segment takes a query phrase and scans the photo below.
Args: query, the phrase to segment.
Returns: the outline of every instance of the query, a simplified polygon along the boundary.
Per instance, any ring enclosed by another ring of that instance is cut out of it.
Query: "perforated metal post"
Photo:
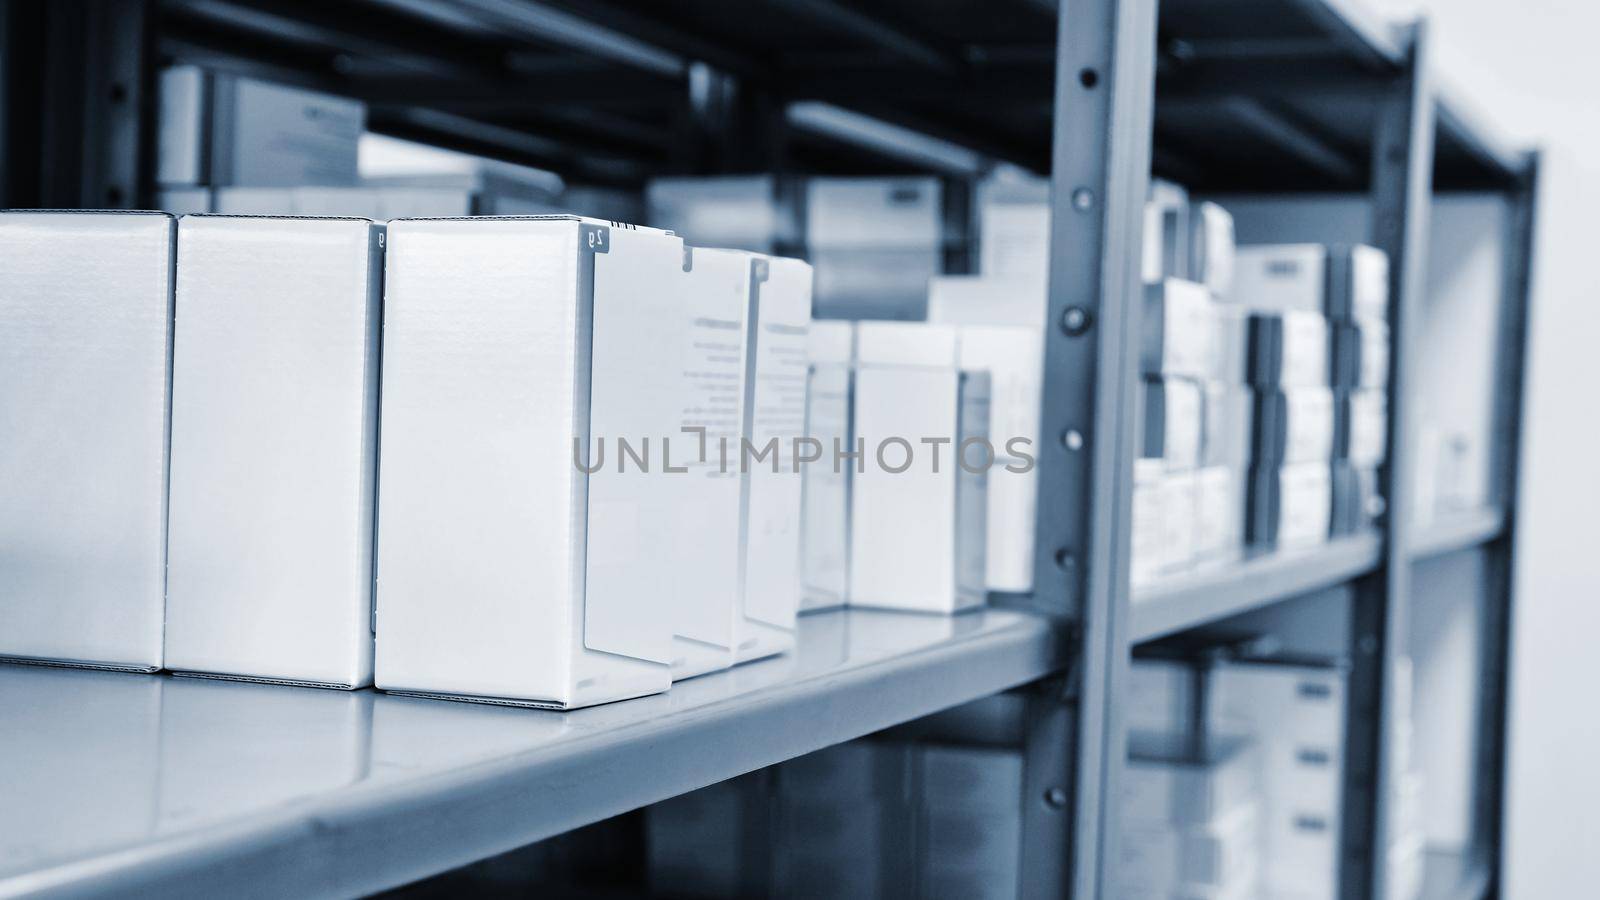
[[[1022,891],[1026,896],[1091,898],[1111,895],[1106,862],[1115,851],[1114,785],[1126,747],[1117,704],[1113,703],[1129,664],[1125,622],[1128,592],[1133,433],[1140,243],[1151,146],[1156,20],[1156,0],[1063,0],[1059,8],[1052,161],[1052,224],[1040,444],[1033,607],[1060,620],[1075,656],[1065,680],[1030,705],[1026,757]]]

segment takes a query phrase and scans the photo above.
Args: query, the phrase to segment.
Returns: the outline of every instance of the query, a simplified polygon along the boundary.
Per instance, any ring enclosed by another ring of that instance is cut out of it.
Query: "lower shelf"
[[[1373,570],[1381,558],[1381,538],[1376,532],[1339,538],[1317,548],[1260,555],[1223,567],[1172,576],[1135,589],[1130,606],[1130,636],[1132,643],[1141,643],[1216,621],[1278,601],[1343,583]]]
[[[1065,663],[1056,631],[1045,619],[1020,612],[988,609],[952,617],[851,610],[802,617],[796,653],[681,683],[667,694],[566,713],[281,686],[0,664],[0,668],[0,897],[31,893],[144,894],[358,895],[396,886],[790,758],[1057,673]]]

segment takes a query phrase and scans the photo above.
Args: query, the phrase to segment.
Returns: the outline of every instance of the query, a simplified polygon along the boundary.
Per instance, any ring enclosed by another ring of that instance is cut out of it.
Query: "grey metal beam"
[[[959,60],[949,53],[921,36],[913,34],[902,26],[891,24],[857,8],[834,0],[769,0],[772,4],[798,15],[836,27],[892,54],[930,68],[947,70],[959,68]]]
[[[1426,267],[1434,152],[1434,114],[1428,30],[1424,21],[1411,25],[1401,85],[1379,101],[1372,167],[1373,243],[1388,253],[1390,264],[1391,381],[1388,388],[1389,434],[1382,486],[1387,502],[1381,568],[1356,583],[1351,608],[1344,792],[1340,848],[1340,895],[1348,900],[1384,898],[1392,773],[1387,771],[1396,685],[1393,676],[1397,657],[1406,648],[1413,516],[1412,454],[1417,432],[1412,389],[1417,327],[1427,286]]]
[[[1255,99],[1235,97],[1224,101],[1222,107],[1242,124],[1275,146],[1340,183],[1351,184],[1360,183],[1361,169],[1342,152],[1315,133]]]
[[[1126,622],[1133,446],[1133,398],[1138,330],[1139,250],[1150,165],[1156,32],[1155,0],[1062,0],[1058,21],[1052,163],[1050,263],[1038,472],[1038,504],[1033,606],[1072,623],[1076,657],[1064,698],[1073,704],[1072,743],[1059,751],[1069,757],[1070,784],[1058,786],[1066,796],[1035,793],[1024,807],[1023,884],[1027,896],[1111,896],[1111,863],[1116,853],[1116,787],[1126,748],[1118,700],[1129,662]]]
[[[1500,344],[1496,367],[1495,454],[1491,471],[1498,485],[1498,498],[1507,512],[1501,538],[1489,546],[1481,650],[1483,691],[1478,706],[1474,776],[1472,850],[1486,861],[1492,883],[1498,883],[1504,857],[1504,799],[1511,643],[1515,620],[1516,513],[1519,489],[1531,292],[1537,232],[1540,157],[1536,153],[1526,156],[1511,198],[1512,212],[1507,235],[1507,283],[1502,295],[1499,322]]]

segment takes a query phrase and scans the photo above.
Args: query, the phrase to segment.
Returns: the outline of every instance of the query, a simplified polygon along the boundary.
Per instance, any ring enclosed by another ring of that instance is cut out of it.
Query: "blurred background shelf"
[[[1171,576],[1136,589],[1131,604],[1130,641],[1136,644],[1216,621],[1275,602],[1342,583],[1372,571],[1381,556],[1381,539],[1375,532],[1337,539],[1314,549],[1266,554],[1223,567]]]
[[[952,617],[852,610],[804,616],[795,653],[680,683],[666,694],[566,713],[350,692],[0,664],[0,830],[0,897],[38,892],[92,895],[159,893],[349,896],[396,886],[816,750],[1012,688],[1059,671],[1064,662],[1054,629],[1044,618],[991,609]]]

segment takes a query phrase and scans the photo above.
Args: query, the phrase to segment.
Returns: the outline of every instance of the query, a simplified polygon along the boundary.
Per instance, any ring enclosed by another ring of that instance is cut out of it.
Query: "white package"
[[[163,185],[247,185],[265,187],[353,184],[357,181],[358,143],[365,126],[365,105],[359,101],[186,65],[165,69],[159,77],[160,121],[158,139],[158,182]]]
[[[1043,282],[1014,276],[974,275],[939,275],[929,279],[927,319],[931,323],[958,325],[996,325],[1029,327],[1037,329],[1043,326],[1047,308],[1046,288]]]
[[[1330,535],[1332,523],[1332,465],[1326,462],[1306,462],[1275,468],[1271,467],[1251,469],[1248,489],[1247,540],[1252,545],[1300,548],[1324,543]]]
[[[1363,389],[1345,392],[1339,400],[1342,405],[1339,456],[1359,468],[1379,466],[1385,459],[1388,422],[1387,393],[1381,389]]]
[[[970,325],[959,328],[959,364],[962,371],[990,373],[990,413],[987,432],[999,463],[990,470],[988,480],[986,582],[989,591],[1026,592],[1032,589],[1037,478],[1035,461],[1038,451],[1043,351],[1041,330],[1032,327]]]
[[[1160,458],[1169,471],[1189,471],[1201,464],[1204,427],[1204,394],[1198,382],[1183,377],[1168,377],[1159,379],[1148,378],[1142,383],[1139,398],[1140,458]]]
[[[673,476],[661,473],[660,439],[678,435],[693,396],[681,374],[681,352],[690,317],[683,297],[683,244],[669,233],[572,217],[400,220],[391,224],[386,269],[378,553],[376,685],[386,690],[565,709],[659,692],[670,685],[672,611],[660,588],[672,578],[671,542],[661,539],[676,527]],[[649,472],[625,456],[622,439],[652,467]]]
[[[1379,249],[1363,245],[1323,245],[1322,244],[1245,245],[1236,249],[1233,287],[1227,298],[1249,309],[1274,311],[1295,310],[1319,313],[1336,322],[1359,318],[1387,320],[1389,268],[1387,255]]]
[[[191,216],[180,219],[173,373],[166,666],[174,671],[353,688],[370,684],[372,669],[371,601],[383,227],[363,219],[333,219]]]
[[[1222,206],[1211,202],[1201,202],[1192,207],[1190,223],[1190,278],[1205,285],[1214,296],[1226,296],[1232,288],[1235,247],[1235,234],[1233,218]]]
[[[1178,375],[1201,379],[1220,378],[1221,367],[1218,355],[1218,312],[1204,286],[1194,282],[1171,278],[1146,286],[1141,324],[1141,373],[1150,376]]]
[[[853,391],[854,325],[846,320],[817,320],[810,323],[807,355],[809,361],[806,434],[816,444],[811,448],[819,458],[808,462],[802,460],[802,611],[828,609],[844,605],[848,600],[849,554],[849,499],[851,465],[837,454],[852,450],[851,420]]]
[[[652,226],[671,230],[697,246],[727,247],[765,253],[772,251],[781,231],[775,179],[769,175],[717,177],[674,177],[651,179],[645,190],[648,221]]]
[[[1165,572],[1183,571],[1195,563],[1199,546],[1197,531],[1200,520],[1200,482],[1195,470],[1180,472],[1167,472],[1162,479],[1162,513],[1161,550],[1162,568]]]
[[[1130,584],[1137,586],[1150,582],[1161,574],[1165,565],[1163,535],[1166,515],[1164,485],[1165,465],[1163,460],[1154,458],[1141,458],[1134,461],[1133,470],[1134,483],[1131,506],[1132,532],[1130,543]]]
[[[989,377],[982,373],[963,373],[958,367],[957,332],[951,327],[917,323],[862,322],[858,325],[854,437],[860,454],[852,485],[850,603],[858,605],[952,613],[984,602],[986,523],[986,471],[981,449],[970,457],[970,470],[956,459],[965,444],[987,440]]]
[[[174,222],[162,213],[5,212],[0,214],[0,407],[5,410],[6,436],[0,443],[0,544],[6,556],[0,579],[0,656],[145,671],[162,667]]]
[[[1244,538],[1246,501],[1244,473],[1241,469],[1224,465],[1204,468],[1195,472],[1197,521],[1194,554],[1198,562],[1211,564],[1236,560],[1242,552]]]
[[[1335,455],[1337,418],[1334,391],[1325,387],[1302,387],[1283,390],[1267,390],[1257,394],[1254,410],[1255,434],[1253,462],[1259,466],[1331,461]]]

